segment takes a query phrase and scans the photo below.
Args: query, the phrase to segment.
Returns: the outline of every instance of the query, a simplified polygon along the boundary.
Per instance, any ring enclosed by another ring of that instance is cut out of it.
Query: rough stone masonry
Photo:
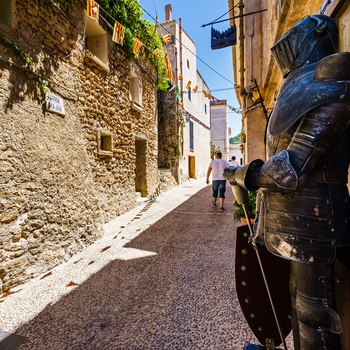
[[[107,30],[108,70],[89,57],[85,42],[87,19],[85,12],[86,1],[79,0],[71,10],[67,10],[62,4],[59,10],[48,0],[39,5],[37,0],[15,0],[12,6],[9,23],[0,23],[0,120],[0,294],[54,267],[97,239],[102,234],[102,225],[111,219],[135,207],[137,192],[141,191],[143,196],[151,195],[158,185],[157,158],[156,76],[155,69],[145,57],[136,62],[129,62],[121,46],[111,41],[111,34]],[[42,91],[47,88],[64,103],[65,115],[47,111]],[[131,71],[136,69],[142,93],[142,108],[134,109],[130,95]],[[29,69],[23,61],[23,56],[14,46],[18,47],[33,60],[33,67]],[[144,174],[140,179],[136,179],[136,173]]]

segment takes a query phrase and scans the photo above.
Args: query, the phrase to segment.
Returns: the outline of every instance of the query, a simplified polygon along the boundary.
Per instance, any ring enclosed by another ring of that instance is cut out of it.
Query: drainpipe
[[[182,18],[179,18],[179,36],[180,54],[180,74],[182,77],[183,79],[183,63],[182,59],[183,55],[182,50]],[[183,88],[184,82],[183,84],[183,80],[184,79],[180,80],[181,90],[181,98],[183,102]]]
[[[239,58],[240,66],[239,70],[240,74],[240,94],[242,97],[242,129],[244,129],[244,116],[246,108],[246,99],[247,93],[245,89],[245,81],[244,77],[245,69],[244,53],[245,49],[244,44],[245,37],[244,32],[244,25],[243,14],[244,5],[243,1],[240,1],[238,5],[239,11],[239,26],[240,30],[239,35],[239,41],[240,45],[239,52]],[[247,148],[246,144],[242,147],[244,147],[244,163],[246,163],[247,159]]]
[[[179,36],[180,54],[180,75],[182,76],[181,85],[181,101],[183,104],[184,85],[183,78],[183,57],[182,38],[182,18],[179,18]],[[183,151],[183,140],[181,140],[181,144],[179,143],[180,148],[181,155]],[[177,117],[177,131],[179,134],[179,120]],[[180,166],[180,161],[179,163]],[[180,160],[180,156],[179,159]]]
[[[244,40],[245,38],[243,25],[244,27],[243,12],[244,4],[242,0],[238,5],[240,18],[239,19],[239,26],[240,30],[239,37],[240,47],[239,51],[240,57],[239,56],[240,67],[239,72],[240,70],[240,93],[243,97],[246,93],[244,89],[245,82],[244,81],[244,74],[245,70],[244,63]]]

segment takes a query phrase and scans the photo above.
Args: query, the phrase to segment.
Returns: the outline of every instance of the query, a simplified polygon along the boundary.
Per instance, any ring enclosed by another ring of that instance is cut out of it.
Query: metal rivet
[[[248,270],[247,269],[247,267],[243,265],[242,267],[241,265],[241,270],[244,271]]]
[[[247,286],[247,282],[246,281],[242,281],[241,284],[243,286]]]
[[[245,254],[243,255],[247,254],[247,250],[245,249],[243,249],[242,252],[242,254]]]
[[[262,327],[259,326],[257,329],[261,332],[262,331]]]
[[[255,314],[253,312],[251,315],[250,313],[250,318],[255,318]]]
[[[248,298],[247,298],[243,301],[245,301],[245,303],[249,304],[250,303],[250,299]]]

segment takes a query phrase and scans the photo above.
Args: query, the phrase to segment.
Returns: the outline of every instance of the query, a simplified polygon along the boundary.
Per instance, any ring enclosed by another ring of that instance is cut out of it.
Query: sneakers
[[[216,204],[213,200],[212,202],[212,206],[215,207],[216,207]]]
[[[220,210],[223,211],[226,209],[224,207],[220,207]]]

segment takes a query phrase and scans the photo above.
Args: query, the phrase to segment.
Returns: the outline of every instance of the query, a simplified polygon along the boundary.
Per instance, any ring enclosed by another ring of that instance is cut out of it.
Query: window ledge
[[[113,153],[112,151],[100,150],[98,152],[98,156],[103,157],[108,157],[112,158],[113,157]]]
[[[95,55],[90,51],[87,48],[85,51],[85,56],[91,60],[99,66],[105,71],[106,71],[108,74],[109,70],[108,64],[106,64],[103,62]]]
[[[143,106],[142,106],[136,102],[134,101],[132,101],[131,104],[132,109],[133,109],[139,112],[140,113],[142,112],[143,108]]]

